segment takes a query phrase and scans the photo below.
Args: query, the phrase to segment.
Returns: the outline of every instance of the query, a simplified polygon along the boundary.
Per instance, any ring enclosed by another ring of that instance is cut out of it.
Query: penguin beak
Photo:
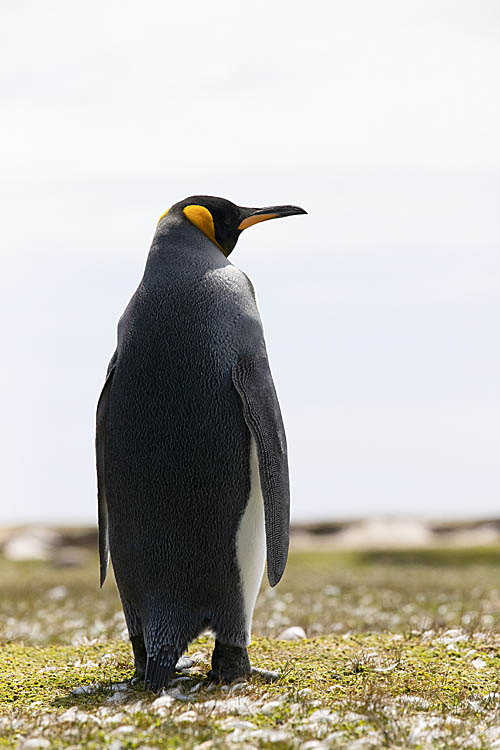
[[[242,231],[247,228],[257,223],[271,219],[280,218],[294,215],[307,214],[305,210],[297,206],[285,205],[283,206],[274,206],[262,208],[245,208],[241,209],[243,218],[238,226],[238,230]]]

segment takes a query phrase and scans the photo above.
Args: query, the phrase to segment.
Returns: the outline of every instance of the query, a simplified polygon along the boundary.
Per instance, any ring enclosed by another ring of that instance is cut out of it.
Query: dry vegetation
[[[1,606],[0,616],[0,747],[39,748],[201,748],[299,748],[306,750],[329,748],[500,748],[500,549],[486,549],[376,552],[294,552],[284,580],[276,590],[263,587],[256,610],[251,658],[256,666],[282,670],[280,682],[270,685],[256,679],[228,687],[206,685],[204,676],[208,670],[212,639],[206,636],[189,647],[194,666],[179,676],[161,697],[146,695],[139,686],[131,686],[132,662],[123,619],[112,581],[98,592],[96,561],[75,569],[0,561]],[[289,625],[303,626],[309,639],[292,642],[276,638]]]

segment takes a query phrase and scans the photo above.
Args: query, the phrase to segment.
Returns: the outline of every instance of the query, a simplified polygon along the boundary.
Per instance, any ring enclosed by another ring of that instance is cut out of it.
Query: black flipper
[[[183,649],[179,649],[164,645],[155,657],[148,657],[146,667],[144,688],[156,693],[160,691],[167,685],[171,679],[175,670],[177,661],[182,654]]]
[[[116,352],[109,365],[106,379],[97,405],[96,424],[96,451],[98,498],[99,555],[100,559],[100,586],[102,587],[107,573],[109,553],[108,518],[105,483],[104,458],[104,452],[108,404],[116,359]]]
[[[259,356],[242,358],[232,369],[233,382],[242,400],[244,418],[251,433],[256,442],[261,486],[264,503],[267,555],[267,572],[270,585],[275,586],[282,577],[287,560],[289,541],[289,483],[286,438],[279,405],[267,358],[264,354]]]

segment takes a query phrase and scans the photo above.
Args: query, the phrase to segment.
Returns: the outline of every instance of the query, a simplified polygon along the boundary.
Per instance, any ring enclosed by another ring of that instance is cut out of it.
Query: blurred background
[[[309,524],[391,516],[395,538],[405,517],[431,520],[416,530],[417,536],[451,521],[496,518],[500,491],[499,299],[500,77],[500,7],[489,0],[442,1],[259,2],[246,6],[229,2],[182,4],[143,2],[3,2],[0,13],[1,169],[2,433],[2,492],[0,524],[95,524],[96,494],[93,447],[95,406],[115,343],[117,321],[140,279],[157,219],[173,203],[190,194],[215,194],[242,205],[297,204],[307,209],[309,216],[260,225],[244,234],[230,259],[254,280],[289,440],[294,522],[304,529]]]

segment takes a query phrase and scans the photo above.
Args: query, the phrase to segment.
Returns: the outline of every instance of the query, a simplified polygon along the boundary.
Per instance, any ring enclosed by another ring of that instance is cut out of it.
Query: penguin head
[[[240,207],[225,199],[211,196],[192,196],[175,204],[160,217],[159,224],[165,219],[172,217],[188,221],[202,231],[223,253],[227,257],[233,250],[242,231],[252,225],[266,220],[300,214],[307,214],[305,210],[299,207],[288,205],[257,208]]]

